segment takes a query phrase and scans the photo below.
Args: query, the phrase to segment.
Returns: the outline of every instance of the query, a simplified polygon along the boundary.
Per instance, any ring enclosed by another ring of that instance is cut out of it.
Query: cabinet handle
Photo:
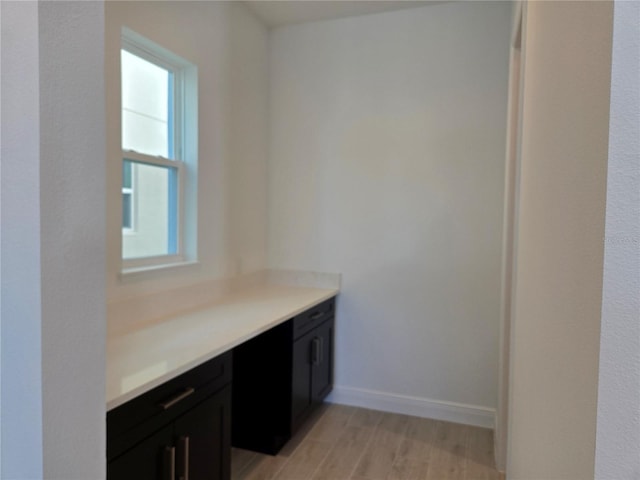
[[[175,447],[165,447],[164,454],[164,470],[165,474],[164,478],[167,480],[175,480]]]
[[[182,472],[178,480],[189,480],[189,444],[190,440],[188,436],[180,437],[180,447],[182,451]]]
[[[166,410],[193,394],[195,392],[195,388],[190,387],[181,393],[165,401],[158,404],[158,406],[164,410]]]
[[[319,337],[319,363],[323,363],[324,359],[324,337]]]
[[[315,321],[316,320],[320,318],[324,315],[324,312],[320,311],[310,316],[310,319]]]
[[[317,337],[312,340],[312,365],[316,366],[320,364],[320,341]]]

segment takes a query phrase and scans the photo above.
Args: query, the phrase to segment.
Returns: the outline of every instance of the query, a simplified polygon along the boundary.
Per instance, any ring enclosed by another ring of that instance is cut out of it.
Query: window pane
[[[123,183],[122,188],[125,189],[125,188],[130,189],[132,188],[132,166],[131,162],[125,161],[123,163]]]
[[[168,158],[172,157],[170,146],[172,142],[171,134],[169,130],[171,121],[172,75],[170,71],[141,58],[125,50],[121,50],[122,94],[122,148],[126,150],[134,150],[141,153]]]
[[[122,115],[122,133],[123,149],[127,150],[131,150],[153,156],[161,156],[169,159],[168,151],[167,134],[167,124],[134,112],[123,110]]]
[[[132,229],[132,193],[128,192],[123,192],[123,206],[122,227],[128,229]]]
[[[123,235],[123,258],[127,259],[174,254],[177,252],[177,169],[160,166],[146,164],[124,160],[131,165],[135,184],[131,194],[136,207],[136,218],[134,231]]]

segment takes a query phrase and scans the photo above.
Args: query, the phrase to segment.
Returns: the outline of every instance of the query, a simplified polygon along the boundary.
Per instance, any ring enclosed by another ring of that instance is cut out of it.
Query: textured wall
[[[105,473],[104,372],[105,293],[104,276],[104,185],[103,8],[102,2],[3,2],[2,7],[2,333],[2,477],[9,479],[101,479]]]
[[[105,332],[106,328],[105,289],[105,185],[104,34],[104,6],[102,2],[41,2],[39,6],[40,38],[40,160],[42,323],[42,363],[44,479],[81,480],[100,478],[104,475],[105,427]]]
[[[640,478],[640,163],[640,2],[616,1],[614,9],[614,30],[612,68],[609,149],[603,290],[596,448],[596,478],[603,480]]]
[[[605,2],[527,2],[525,19],[524,76],[520,194],[518,229],[515,313],[512,324],[508,475],[510,479],[560,478],[564,480],[593,478],[594,464],[602,285],[611,56],[612,4]]]
[[[385,401],[386,408],[409,405],[430,407],[432,400],[477,405],[492,425],[491,409],[496,407],[503,179],[510,20],[509,3],[461,2],[441,4],[394,12],[283,27],[271,31],[270,72],[269,257],[270,267],[342,272],[343,286],[338,309],[336,379],[339,391]]]
[[[40,128],[39,100],[38,9],[36,2],[0,2],[1,28],[1,126],[0,245],[0,330],[1,340],[0,353],[0,459],[1,463],[0,478],[42,478],[42,384],[40,272],[40,205],[38,201],[40,181],[40,146],[38,141]]]

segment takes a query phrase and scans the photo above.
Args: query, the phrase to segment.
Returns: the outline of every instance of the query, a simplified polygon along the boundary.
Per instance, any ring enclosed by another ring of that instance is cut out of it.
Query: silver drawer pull
[[[184,436],[180,438],[181,449],[183,457],[182,458],[182,472],[178,480],[189,480],[189,446],[190,440],[189,436]]]
[[[320,318],[324,315],[324,312],[320,311],[310,316],[311,321],[312,320],[316,320]]]
[[[164,475],[163,480],[175,480],[175,447],[165,447],[164,452]]]
[[[195,388],[189,387],[183,392],[170,399],[165,401],[158,404],[161,409],[166,410],[193,394],[195,392]]]
[[[320,364],[321,360],[321,346],[320,342],[321,342],[320,338],[317,337],[312,340],[311,344],[312,348],[312,355],[311,362],[313,366],[316,366]]]

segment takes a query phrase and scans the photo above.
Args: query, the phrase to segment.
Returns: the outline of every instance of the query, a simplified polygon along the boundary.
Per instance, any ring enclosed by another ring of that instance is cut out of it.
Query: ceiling
[[[443,3],[442,1],[434,0],[421,1],[415,0],[374,1],[360,0],[343,0],[339,1],[331,0],[287,0],[283,1],[257,0],[245,1],[261,20],[269,27],[275,27],[290,24],[331,19],[376,13],[409,8],[413,8],[436,3]]]

